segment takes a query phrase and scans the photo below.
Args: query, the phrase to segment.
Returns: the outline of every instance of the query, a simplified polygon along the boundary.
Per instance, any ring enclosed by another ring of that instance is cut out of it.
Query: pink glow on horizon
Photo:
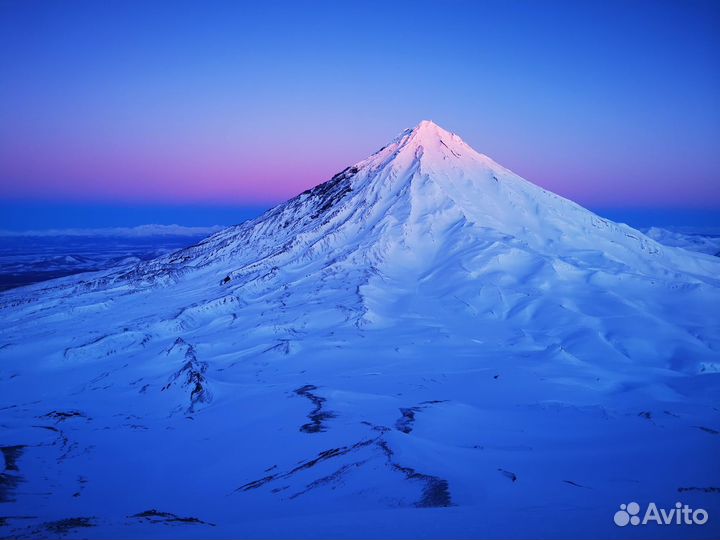
[[[252,155],[219,151],[212,155],[200,155],[188,151],[164,149],[135,149],[131,151],[83,148],[62,148],[42,149],[26,147],[0,151],[0,166],[6,176],[18,179],[0,185],[0,197],[96,201],[109,200],[136,202],[265,203],[284,200],[326,180],[346,166],[338,159],[334,164],[328,158],[324,162],[308,159],[300,150],[289,153],[278,160],[280,154],[256,152]]]
[[[528,180],[582,205],[720,207],[720,80],[718,68],[720,5],[716,2],[626,2],[620,7],[601,2],[580,3],[494,2],[491,9],[482,2],[468,2],[458,11],[436,2],[412,11],[397,3],[384,3],[382,17],[373,9],[339,3],[310,5],[289,2],[270,8],[262,3],[228,2],[216,9],[160,3],[151,10],[142,2],[72,2],[68,4],[17,1],[3,3],[0,32],[6,54],[0,56],[0,201],[33,200],[140,203],[187,202],[233,204],[279,202],[323,181],[352,163],[362,160],[403,130],[427,118],[460,135],[469,145]],[[432,39],[418,39],[418,28],[426,29]],[[567,22],[560,33],[552,28],[560,20]]]
[[[278,133],[271,130],[223,139],[204,134],[133,138],[127,135],[96,137],[74,136],[17,137],[0,148],[0,170],[10,181],[0,182],[0,198],[15,200],[39,200],[146,203],[270,204],[285,200],[332,177],[335,173],[366,157],[381,145],[376,133],[314,133],[306,127],[307,132]],[[678,189],[678,180],[667,174],[666,161],[627,154],[608,155],[595,167],[588,167],[594,156],[575,153],[555,157],[521,140],[511,147],[486,148],[494,139],[473,141],[465,138],[466,142],[530,181],[585,206],[680,206],[697,208],[717,206],[720,202],[720,183],[714,181],[708,166],[698,166],[688,159],[688,168],[682,172],[682,190]],[[383,135],[387,143],[394,133]],[[665,179],[654,183],[653,178]]]

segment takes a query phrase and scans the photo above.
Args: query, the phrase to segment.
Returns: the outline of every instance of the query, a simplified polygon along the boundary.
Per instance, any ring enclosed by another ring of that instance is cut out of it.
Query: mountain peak
[[[457,135],[442,128],[431,120],[423,120],[414,127],[403,133],[408,135],[415,140],[425,142],[440,141],[444,139],[448,142],[453,140],[461,142],[461,140]]]
[[[418,124],[414,129],[414,131],[433,129],[443,129],[431,120],[423,120],[418,123]]]
[[[216,234],[204,244],[181,255],[197,265],[220,265],[221,279],[234,276],[219,260],[236,265],[237,271],[246,264],[266,265],[271,257],[280,268],[288,261],[314,261],[321,265],[352,261],[359,268],[383,268],[394,275],[399,267],[411,272],[424,272],[441,257],[457,250],[481,250],[490,242],[501,242],[521,251],[527,250],[555,257],[577,252],[598,252],[635,268],[645,268],[664,258],[661,248],[651,240],[626,226],[614,224],[565,199],[527,181],[475,150],[458,136],[425,119],[414,127],[404,131],[369,157],[346,168],[327,181],[307,190],[252,221]],[[245,256],[248,252],[258,259],[254,263]],[[178,261],[176,253],[169,262]]]
[[[474,160],[483,160],[487,158],[474,150],[468,145],[456,134],[446,130],[430,120],[423,120],[414,127],[405,129],[387,145],[365,160],[355,165],[360,169],[367,165],[375,167],[393,163],[397,165],[409,165],[422,157],[423,163],[427,164],[434,163],[439,164],[449,158],[459,158],[464,155]]]

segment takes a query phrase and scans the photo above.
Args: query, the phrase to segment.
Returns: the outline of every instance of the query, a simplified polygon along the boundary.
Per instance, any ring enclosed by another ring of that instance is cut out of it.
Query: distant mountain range
[[[18,231],[0,230],[0,237],[37,236],[65,236],[120,237],[174,236],[196,236],[209,235],[224,228],[218,225],[209,227],[192,227],[177,225],[167,225],[149,224],[132,227],[53,229]]]

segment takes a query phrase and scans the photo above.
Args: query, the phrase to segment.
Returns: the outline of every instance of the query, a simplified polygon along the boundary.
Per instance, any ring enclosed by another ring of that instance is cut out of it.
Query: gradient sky
[[[720,202],[720,1],[612,1],[280,2],[41,1],[0,1],[0,205],[21,208],[48,204],[262,206],[288,198],[375,151],[403,129],[427,118],[460,135],[472,146],[531,181],[589,207],[716,210]]]

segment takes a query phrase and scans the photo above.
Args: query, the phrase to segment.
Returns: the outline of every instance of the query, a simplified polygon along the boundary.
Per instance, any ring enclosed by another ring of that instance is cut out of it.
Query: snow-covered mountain
[[[52,281],[0,294],[0,441],[5,462],[0,494],[9,535],[252,537],[429,537],[628,536],[611,521],[620,504],[634,501],[673,505],[678,499],[718,515],[720,428],[720,260],[657,243],[635,229],[608,221],[519,177],[427,120],[404,132],[378,152],[254,220],[221,231],[190,248],[136,265]],[[684,536],[686,528],[646,529],[645,536]],[[712,522],[692,530],[692,536],[713,537],[720,532]]]

